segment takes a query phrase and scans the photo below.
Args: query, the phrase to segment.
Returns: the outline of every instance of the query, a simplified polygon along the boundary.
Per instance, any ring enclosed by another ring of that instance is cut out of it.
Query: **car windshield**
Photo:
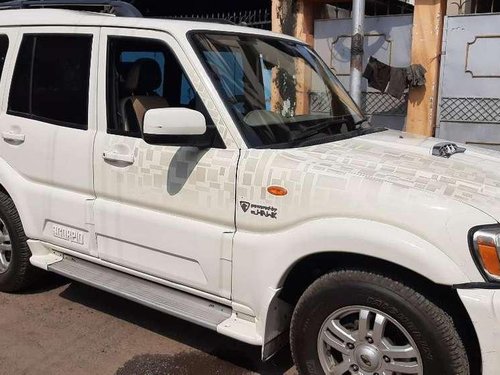
[[[194,44],[213,82],[226,104],[234,120],[251,148],[262,148],[295,147],[332,141],[357,136],[373,131],[366,122],[363,115],[338,80],[322,60],[306,45],[288,40],[251,35],[208,33],[195,33],[193,37]]]

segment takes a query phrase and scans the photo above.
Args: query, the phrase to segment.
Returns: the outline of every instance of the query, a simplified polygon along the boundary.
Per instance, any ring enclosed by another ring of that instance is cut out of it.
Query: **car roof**
[[[81,26],[110,27],[119,27],[149,29],[165,31],[174,35],[185,34],[191,31],[216,31],[234,33],[240,33],[273,37],[278,37],[300,42],[298,39],[285,35],[259,29],[222,23],[197,21],[176,19],[165,19],[138,17],[118,17],[113,15],[93,12],[58,9],[17,9],[15,10],[0,10],[0,27],[7,27],[22,26],[26,27],[47,26]]]

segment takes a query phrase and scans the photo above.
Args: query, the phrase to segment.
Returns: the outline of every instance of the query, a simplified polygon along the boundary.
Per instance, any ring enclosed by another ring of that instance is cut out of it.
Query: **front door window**
[[[207,121],[207,133],[202,136],[208,138],[212,147],[223,148],[224,146],[213,122],[200,98],[196,93],[174,54],[163,42],[149,39],[116,37],[109,40],[109,57],[107,94],[108,100],[108,133],[136,137],[142,137],[144,115],[149,109],[164,108],[188,108],[201,112]]]

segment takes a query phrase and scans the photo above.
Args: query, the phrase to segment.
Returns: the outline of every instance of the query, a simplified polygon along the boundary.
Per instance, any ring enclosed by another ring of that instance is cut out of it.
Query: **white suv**
[[[50,9],[0,10],[0,54],[2,65],[0,88],[0,290],[18,292],[36,279],[38,267],[86,283],[262,348],[263,359],[267,359],[290,340],[293,357],[300,374],[420,374],[433,375],[498,374],[500,366],[500,153],[370,126],[332,72],[311,49],[298,40],[268,32],[221,24],[111,16],[72,10]]]

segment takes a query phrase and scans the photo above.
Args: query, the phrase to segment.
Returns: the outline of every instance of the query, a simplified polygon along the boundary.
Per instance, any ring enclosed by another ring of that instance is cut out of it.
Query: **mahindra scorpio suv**
[[[299,374],[368,375],[438,375],[499,374],[500,360],[500,153],[371,126],[332,72],[311,48],[294,38],[265,31],[223,24],[140,18],[125,4],[108,0],[109,5],[123,11],[116,16],[78,10],[36,9],[31,1],[6,4],[0,12],[0,291],[18,292],[38,281],[40,268],[85,283],[262,348],[264,361],[289,343]]]

